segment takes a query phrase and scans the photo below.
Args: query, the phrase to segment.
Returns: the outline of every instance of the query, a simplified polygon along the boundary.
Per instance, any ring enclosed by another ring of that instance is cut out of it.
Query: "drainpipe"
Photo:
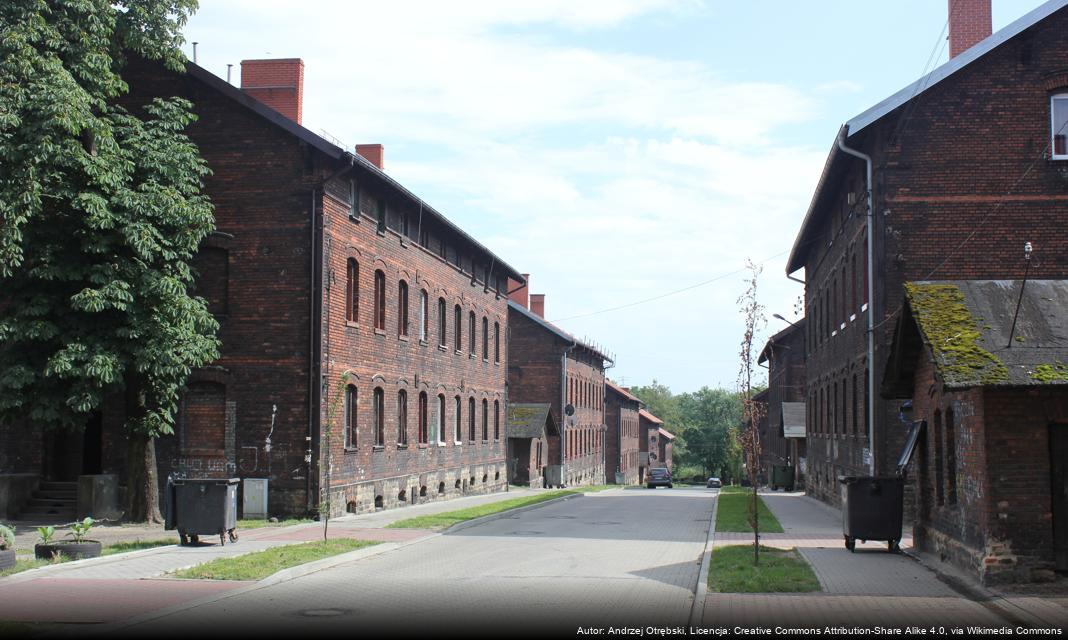
[[[871,156],[845,146],[845,137],[849,126],[843,126],[839,133],[837,144],[838,148],[848,154],[863,160],[866,166],[866,179],[867,275],[868,284],[867,291],[868,304],[867,315],[867,358],[868,380],[868,419],[869,423],[868,436],[870,451],[869,474],[875,476],[876,452],[874,433],[875,425],[875,401],[874,348],[874,271],[873,267],[874,257],[874,238],[873,199],[872,160]]]
[[[561,484],[566,486],[566,471],[567,465],[566,461],[567,449],[567,418],[564,409],[567,405],[567,354],[577,346],[577,342],[573,341],[571,345],[562,352],[561,388],[560,421],[561,428],[560,441]]]

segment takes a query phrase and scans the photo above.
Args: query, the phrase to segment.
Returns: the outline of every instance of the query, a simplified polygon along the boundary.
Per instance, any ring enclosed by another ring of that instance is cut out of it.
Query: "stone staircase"
[[[77,482],[41,482],[38,488],[27,502],[20,513],[17,519],[53,523],[67,523],[75,520],[77,493]]]

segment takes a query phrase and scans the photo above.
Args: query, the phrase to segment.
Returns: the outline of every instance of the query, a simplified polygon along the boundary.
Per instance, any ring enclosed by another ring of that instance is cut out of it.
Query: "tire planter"
[[[0,550],[0,571],[11,567],[16,564],[16,553],[14,549],[8,549],[6,550]]]
[[[100,557],[102,550],[102,544],[97,541],[84,541],[80,542],[68,541],[57,541],[46,543],[39,543],[35,545],[35,555],[37,559],[50,560],[57,554],[64,556],[69,560],[73,560]]]

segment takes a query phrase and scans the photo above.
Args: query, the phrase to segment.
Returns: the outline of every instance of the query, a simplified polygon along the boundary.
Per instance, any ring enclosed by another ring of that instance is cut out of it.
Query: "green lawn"
[[[284,569],[343,553],[378,544],[378,541],[372,541],[348,539],[333,539],[326,541],[321,541],[283,546],[230,558],[222,558],[200,565],[179,571],[172,575],[179,578],[258,581]]]
[[[280,527],[315,522],[311,519],[284,519],[277,522],[271,522],[266,519],[241,519],[237,521],[237,529],[253,529],[267,527]]]
[[[0,571],[0,578],[16,574],[21,572],[46,566],[54,562],[32,558],[30,559],[17,559],[16,565]],[[55,563],[63,562],[61,555],[59,560]]]
[[[579,494],[591,489],[584,489],[551,491],[532,496],[526,496],[463,509],[401,520],[388,525],[388,528],[420,528],[435,529],[446,528],[462,522],[476,518],[546,501],[564,496]]]
[[[105,556],[121,553],[177,544],[178,540],[174,539],[160,538],[162,539],[140,540],[114,543],[104,547],[101,554]]]
[[[785,550],[760,546],[759,565],[753,566],[753,545],[732,545],[713,549],[708,578],[708,587],[710,591],[724,593],[780,593],[821,591],[818,580],[806,561],[793,549]]]
[[[715,531],[720,532],[753,532],[748,522],[748,505],[751,495],[751,490],[735,487],[730,487],[723,490],[719,493]],[[759,530],[764,533],[782,533],[783,529],[780,524],[767,508],[762,499],[758,495],[758,522]]]

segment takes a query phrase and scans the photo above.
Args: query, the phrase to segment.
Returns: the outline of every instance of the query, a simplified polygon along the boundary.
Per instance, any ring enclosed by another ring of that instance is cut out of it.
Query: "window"
[[[381,233],[385,233],[386,229],[386,222],[387,210],[385,201],[379,198],[376,202],[377,232]]]
[[[428,335],[428,293],[424,290],[422,290],[420,296],[420,340],[426,343]]]
[[[443,297],[438,299],[438,324],[439,346],[445,347],[447,343],[446,332],[446,303]]]
[[[344,445],[346,449],[352,449],[356,448],[358,443],[357,436],[358,391],[356,387],[351,385],[346,387],[345,404],[344,408],[345,416],[345,430]]]
[[[359,217],[359,195],[356,180],[349,180],[349,210],[348,214],[351,219],[358,221]]]
[[[385,294],[385,274],[380,270],[376,270],[375,274],[374,307],[374,323],[375,329],[381,330],[385,331],[385,307],[386,303]]]
[[[455,412],[455,417],[454,440],[456,444],[460,444],[462,441],[462,401],[460,396],[455,396],[454,400]]]
[[[346,308],[346,320],[350,322],[358,322],[359,281],[359,266],[357,261],[353,258],[349,258],[347,264]]]
[[[375,388],[373,392],[373,413],[374,435],[374,446],[379,447],[384,446],[384,393],[382,388]]]
[[[476,315],[472,310],[469,314],[469,321],[468,325],[469,335],[469,352],[472,356],[476,355],[476,345],[477,341],[476,326]]]
[[[957,480],[956,475],[957,469],[955,435],[954,413],[952,408],[947,408],[945,415],[946,453],[947,478],[946,500],[951,506],[957,503]]]
[[[469,431],[469,441],[473,442],[476,438],[475,406],[475,399],[471,396],[468,403],[469,417],[468,415]]]
[[[398,287],[398,336],[404,337],[408,337],[408,323],[409,319],[408,306],[408,285],[404,280],[400,280]]]
[[[934,458],[935,466],[934,475],[936,494],[936,504],[940,506],[944,505],[945,497],[943,468],[944,466],[943,454],[942,427],[942,415],[940,410],[936,410],[934,414],[934,430],[933,434],[934,448]]]
[[[454,347],[457,352],[462,352],[462,313],[460,305],[455,305],[454,310]]]
[[[1051,96],[1052,135],[1052,157],[1056,159],[1068,159],[1068,93]]]
[[[484,316],[482,320],[482,354],[483,360],[488,360],[489,356],[488,343],[489,336],[488,323],[488,318]]]
[[[426,392],[421,392],[419,396],[418,419],[418,444],[426,444],[428,441],[428,400]]]
[[[499,442],[500,436],[500,424],[499,420],[500,416],[499,409],[499,401],[495,400],[494,405],[494,440]]]
[[[397,422],[398,426],[397,437],[397,444],[403,446],[408,445],[407,426],[407,394],[405,390],[399,390],[397,398]]]
[[[852,431],[855,436],[857,433],[859,424],[858,421],[858,392],[857,385],[858,379],[856,373],[852,377],[852,395],[851,393],[852,401]]]
[[[500,326],[499,322],[494,322],[494,362],[499,364],[500,360]]]
[[[488,401],[484,399],[482,402],[482,442],[488,441]]]
[[[443,447],[445,444],[445,433],[444,429],[445,423],[445,396],[442,394],[438,394],[438,414],[436,422],[437,436],[437,443]]]

